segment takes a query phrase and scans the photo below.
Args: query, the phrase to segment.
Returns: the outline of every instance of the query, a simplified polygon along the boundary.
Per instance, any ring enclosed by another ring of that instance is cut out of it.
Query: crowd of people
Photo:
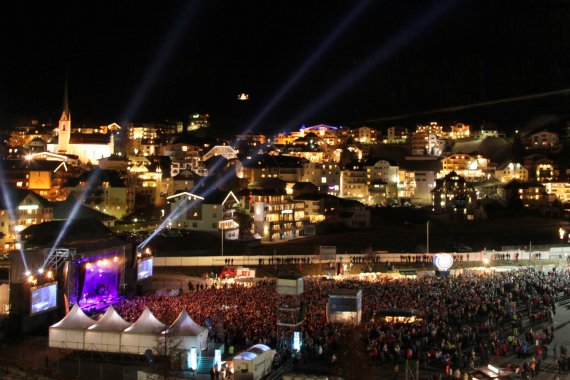
[[[335,364],[345,353],[348,345],[354,350],[361,350],[368,361],[375,365],[401,365],[407,358],[416,361],[423,367],[439,368],[450,376],[489,362],[491,356],[516,353],[520,356],[530,356],[530,347],[540,347],[539,354],[554,334],[550,324],[555,311],[555,302],[560,292],[569,292],[570,275],[568,271],[539,272],[533,269],[520,269],[513,271],[490,274],[464,274],[446,277],[424,276],[411,279],[396,279],[386,275],[377,275],[364,280],[353,278],[324,279],[320,277],[305,277],[303,294],[300,298],[304,310],[297,331],[301,331],[303,343],[299,359],[326,360]],[[275,280],[263,280],[252,286],[231,285],[217,283],[204,289],[198,289],[175,296],[151,295],[134,297],[124,300],[115,307],[124,320],[134,322],[147,306],[161,322],[171,324],[184,308],[197,323],[209,327],[212,338],[225,343],[234,353],[257,343],[262,343],[287,353],[292,352],[289,343],[291,331],[277,325],[278,307],[288,300],[277,293]],[[327,313],[328,295],[335,288],[357,288],[362,290],[362,315],[360,324],[328,324]],[[372,318],[376,311],[389,308],[412,309],[419,312],[420,318],[416,323],[400,324]],[[513,371],[530,375],[532,371],[522,366],[514,366]],[[534,357],[533,372],[540,368],[540,357]],[[538,334],[538,322],[547,322],[542,330],[542,339]]]

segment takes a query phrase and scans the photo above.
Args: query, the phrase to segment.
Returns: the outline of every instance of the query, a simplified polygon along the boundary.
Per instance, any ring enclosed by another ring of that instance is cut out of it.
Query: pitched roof
[[[294,200],[301,201],[319,201],[324,198],[326,198],[326,194],[320,193],[304,193],[297,195],[294,199]]]
[[[151,162],[147,166],[151,172],[157,172],[159,167],[161,169],[163,178],[170,178],[171,160],[170,156],[150,156],[146,158]]]
[[[222,204],[227,197],[230,192],[229,191],[217,190],[218,189],[205,193],[204,193],[200,195],[204,198],[204,203],[209,204]]]
[[[193,172],[192,170],[186,169],[181,171],[176,175],[172,177],[174,181],[190,180],[194,180],[195,181],[203,177],[201,177]]]
[[[278,156],[266,154],[263,154],[243,162],[243,167],[254,168],[273,168],[271,167],[280,168],[300,168],[304,162],[308,162],[306,159],[292,156],[288,156],[278,155]]]
[[[9,170],[36,171],[49,171],[53,172],[61,165],[61,161],[45,160],[8,160],[4,170],[11,171]]]
[[[22,189],[11,186],[6,186],[6,194],[0,197],[0,210],[8,210],[10,205],[15,208],[18,205],[29,195],[36,199],[41,206],[45,208],[51,208],[52,204],[46,199],[37,194],[30,190]]]
[[[536,182],[523,182],[516,180],[512,180],[503,186],[504,189],[515,189],[513,190],[522,189],[526,189],[538,187],[544,188],[544,185],[540,183]]]
[[[93,133],[89,134],[83,133],[71,133],[69,144],[85,144],[90,145],[88,144],[99,145],[106,145],[110,144],[111,138],[111,134],[107,134]]]
[[[69,179],[65,186],[69,187],[73,187],[77,186],[82,182],[87,182],[91,179],[92,175],[96,175],[93,179],[93,187],[97,187],[102,186],[103,182],[107,182],[109,186],[113,188],[126,187],[125,182],[121,177],[121,173],[115,170],[105,169],[100,169],[96,168],[97,172],[90,171],[84,173],[78,177]]]
[[[123,245],[126,243],[117,237],[106,227],[98,220],[90,218],[91,219],[76,219],[69,221],[61,220],[46,222],[29,226],[21,232],[22,239],[27,247],[51,247],[58,237],[60,233],[64,230],[63,238],[60,241],[60,245],[76,249],[78,253],[83,252],[87,252],[108,247],[113,247]]]
[[[522,167],[520,168],[524,168],[521,163],[520,163],[513,161],[512,161],[509,160],[504,162],[497,167],[497,170],[503,170],[505,169],[511,164],[515,165],[518,164]]]
[[[438,172],[442,169],[442,165],[441,160],[437,159],[432,160],[404,160],[400,163],[400,167],[408,171],[429,171]]]
[[[252,182],[248,184],[247,188],[254,190],[270,190],[268,189],[274,190],[285,191],[286,186],[286,182],[278,178],[266,178],[256,181]]]
[[[77,206],[77,199],[72,196],[68,196],[66,200],[61,202],[56,202],[52,203],[53,207],[53,216],[54,220],[67,220],[74,213],[74,217],[78,219],[94,219],[100,221],[106,221],[117,220],[114,216],[109,215],[90,208],[86,206],[80,205],[78,206],[79,208],[74,211]]]

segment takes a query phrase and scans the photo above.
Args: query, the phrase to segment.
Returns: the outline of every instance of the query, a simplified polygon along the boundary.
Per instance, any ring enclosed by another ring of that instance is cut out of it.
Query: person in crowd
[[[365,339],[360,343],[373,363],[390,363],[402,365],[407,360],[420,360],[425,367],[459,369],[459,374],[478,365],[486,365],[492,356],[519,352],[521,356],[529,356],[529,345],[534,345],[537,337],[529,327],[523,328],[522,315],[532,309],[548,306],[553,309],[557,293],[565,290],[570,279],[569,271],[541,272],[526,268],[513,271],[490,274],[462,274],[445,278],[430,276],[407,279],[398,279],[382,274],[367,276],[368,280],[345,276],[341,279],[323,281],[322,277],[305,277],[302,299],[305,311],[297,331],[301,332],[304,354],[309,360],[340,361],[343,342],[354,339],[357,333]],[[197,324],[205,325],[206,318],[211,318],[210,337],[223,341],[236,352],[257,343],[262,343],[281,351],[292,350],[291,345],[283,344],[292,332],[277,326],[277,305],[295,303],[294,297],[278,295],[275,280],[263,280],[251,286],[236,284],[207,287],[200,291],[182,293],[176,297],[147,295],[126,299],[116,305],[117,312],[127,321],[135,322],[147,306],[162,323],[171,324],[184,308]],[[329,292],[335,288],[358,288],[363,291],[362,322],[357,326],[328,323],[326,312]],[[412,309],[420,311],[420,317],[415,323],[392,323],[372,318],[376,311],[390,308]],[[559,366],[562,374],[567,368],[566,347],[560,346]],[[558,357],[556,345],[552,351]]]

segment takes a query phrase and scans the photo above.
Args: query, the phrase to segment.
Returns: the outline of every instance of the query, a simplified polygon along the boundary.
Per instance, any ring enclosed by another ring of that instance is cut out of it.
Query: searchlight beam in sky
[[[88,193],[91,189],[98,178],[101,170],[97,167],[91,173],[87,182],[75,204],[74,204],[68,217],[65,221],[63,228],[60,231],[50,250],[49,255],[45,259],[40,269],[43,269],[47,262],[48,262],[67,232],[71,224],[75,218],[79,210],[82,205],[84,200]]]
[[[427,12],[423,13],[417,18],[405,25],[403,29],[398,33],[394,34],[386,43],[381,46],[361,64],[356,69],[345,76],[327,90],[323,92],[324,95],[318,99],[308,107],[295,118],[286,124],[285,129],[298,124],[303,120],[313,115],[356,83],[370,74],[373,69],[389,60],[396,52],[402,49],[453,8],[458,5],[462,1],[446,0],[432,2]]]
[[[10,196],[10,190],[6,184],[4,171],[2,166],[0,163],[0,187],[5,205],[7,208],[8,214],[11,224],[15,228],[18,224],[18,219],[16,215],[14,205],[12,204],[12,200]],[[27,263],[21,242],[19,231],[13,231],[15,239],[21,258],[24,267],[27,274],[29,271]]]

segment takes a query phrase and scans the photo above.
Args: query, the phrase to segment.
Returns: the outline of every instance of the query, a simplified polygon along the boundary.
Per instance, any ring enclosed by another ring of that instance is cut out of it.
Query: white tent
[[[98,322],[88,328],[85,332],[85,350],[109,352],[121,352],[121,332],[132,325],[132,323],[126,322],[116,311],[111,304]]]
[[[76,303],[68,314],[60,321],[52,326],[49,327],[49,347],[66,348],[80,350],[84,350],[84,331],[95,323],[95,321],[88,317],[81,309],[77,303]]]
[[[151,349],[156,354],[161,343],[159,339],[166,326],[155,317],[147,307],[136,322],[131,326],[124,330],[121,335],[121,351],[127,353],[140,354],[144,354],[147,349]]]
[[[208,329],[197,324],[189,315],[185,309],[183,309],[177,318],[168,329],[165,333],[167,334],[169,351],[188,350],[195,347],[199,352],[207,348]]]

